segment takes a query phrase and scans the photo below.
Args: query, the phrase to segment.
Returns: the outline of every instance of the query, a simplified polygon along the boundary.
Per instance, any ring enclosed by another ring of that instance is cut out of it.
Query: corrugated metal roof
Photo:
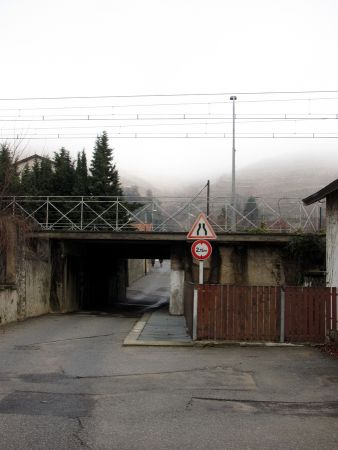
[[[320,190],[313,194],[307,197],[302,200],[305,205],[309,205],[318,201],[337,190],[338,190],[338,179],[337,179],[332,182]]]

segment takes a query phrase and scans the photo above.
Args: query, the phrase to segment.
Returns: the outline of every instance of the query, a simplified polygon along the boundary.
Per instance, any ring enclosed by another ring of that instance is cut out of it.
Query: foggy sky
[[[211,0],[207,2],[200,0],[120,0],[50,0],[0,0],[0,36],[2,60],[0,98],[161,94],[225,93],[225,96],[141,97],[53,101],[0,101],[1,114],[0,140],[19,135],[24,137],[25,152],[50,154],[64,145],[74,156],[84,148],[90,158],[96,134],[107,128],[108,134],[129,131],[133,133],[156,132],[223,132],[228,136],[232,131],[230,93],[237,94],[236,111],[238,115],[255,114],[297,114],[306,116],[336,114],[338,110],[338,93],[255,95],[239,94],[246,92],[326,90],[338,90],[336,47],[338,40],[338,3],[334,0],[257,0]],[[131,174],[155,183],[184,183],[195,178],[204,179],[231,171],[231,139],[125,139],[111,138],[116,164],[122,175]],[[328,160],[336,153],[337,139],[251,139],[237,138],[236,155],[238,169],[273,156],[291,161],[295,156],[307,158],[318,152]],[[81,109],[81,114],[107,113],[109,106],[114,114],[189,114],[204,117],[222,113],[229,118],[214,126],[205,118],[198,125],[187,125],[179,119],[176,126],[158,126],[157,122],[137,123],[122,119],[112,124],[122,126],[112,129],[109,121],[67,122],[17,121],[18,115],[67,114],[61,111],[42,110],[58,106],[88,106],[93,109]],[[253,123],[249,121],[236,124],[236,133],[338,133],[335,120],[313,120],[276,122],[267,120]],[[70,133],[61,126],[83,126],[75,131],[81,136],[85,133],[94,138],[80,139],[33,139],[28,137],[42,132],[37,127],[55,127],[49,133]],[[189,102],[203,104],[148,107],[150,103],[184,103]],[[105,106],[103,110],[94,110],[94,106]],[[279,100],[272,102],[260,102],[264,99]],[[25,111],[29,107],[42,109]]]

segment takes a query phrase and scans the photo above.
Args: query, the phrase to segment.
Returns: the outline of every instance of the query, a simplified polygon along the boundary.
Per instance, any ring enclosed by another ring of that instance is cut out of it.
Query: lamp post
[[[231,200],[232,212],[231,227],[231,231],[235,232],[236,230],[236,213],[235,209],[236,191],[236,176],[235,169],[236,171],[235,156],[236,151],[235,148],[235,102],[238,98],[235,96],[231,96],[230,99],[233,103],[233,133],[232,138],[233,136],[232,143],[232,191]]]

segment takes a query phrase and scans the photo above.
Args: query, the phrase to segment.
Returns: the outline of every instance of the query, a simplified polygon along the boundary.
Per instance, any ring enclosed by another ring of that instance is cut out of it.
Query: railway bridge
[[[108,307],[124,299],[128,282],[126,261],[132,259],[171,259],[170,288],[170,313],[179,315],[184,313],[184,283],[198,281],[198,267],[190,252],[191,242],[187,240],[187,233],[198,214],[203,211],[208,214],[209,220],[217,235],[217,239],[212,242],[213,249],[212,256],[205,265],[204,280],[211,283],[252,284],[274,285],[285,282],[285,278],[292,276],[292,270],[283,264],[280,251],[300,229],[311,232],[317,229],[321,215],[317,205],[305,208],[299,200],[291,200],[287,209],[289,216],[283,213],[286,204],[285,199],[269,203],[263,200],[256,203],[257,214],[252,210],[244,214],[238,206],[232,206],[230,199],[218,198],[209,199],[197,197],[192,199],[180,198],[148,199],[144,198],[40,197],[2,197],[0,203],[0,212],[15,217],[12,228],[12,239],[7,251],[5,264],[6,272],[2,285],[15,285],[18,318],[50,311],[64,312],[81,309],[98,309]],[[236,219],[236,232],[233,231],[233,224],[228,223],[234,210]],[[29,239],[23,244],[19,231],[24,228]]]

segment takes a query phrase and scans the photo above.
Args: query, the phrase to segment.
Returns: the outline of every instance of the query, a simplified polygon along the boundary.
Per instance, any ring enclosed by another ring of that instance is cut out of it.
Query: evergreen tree
[[[131,185],[133,186],[124,187],[123,189],[124,197],[129,201],[139,201],[141,196],[137,185]]]
[[[55,152],[54,157],[53,189],[54,195],[63,196],[67,196],[72,195],[74,186],[75,178],[75,173],[74,164],[70,156],[69,151],[62,147],[59,152]]]
[[[39,188],[40,165],[37,159],[35,159],[31,170],[31,195],[35,196],[39,196],[40,195]]]
[[[88,177],[88,172],[86,155],[84,149],[81,154],[78,152],[77,158],[77,162],[75,172],[74,186],[73,190],[73,194],[77,196],[86,196],[89,194]]]
[[[104,131],[101,136],[98,136],[95,144],[90,169],[91,175],[89,179],[89,187],[91,195],[97,197],[102,196],[119,197],[123,196],[123,192],[120,181],[118,172],[113,161],[113,151],[109,146],[107,133]],[[128,205],[124,202],[122,206],[118,201],[113,206],[110,198],[108,202],[103,202],[96,206],[96,212],[103,215],[99,218],[95,218],[97,226],[107,227],[107,222],[114,226],[122,227],[126,227],[130,226],[130,218],[127,209],[130,210],[136,208],[136,204]]]
[[[243,213],[246,219],[247,219],[251,222],[256,225],[258,224],[259,215],[258,206],[255,197],[251,196],[250,196],[247,201],[244,208]]]
[[[32,170],[30,170],[28,165],[26,165],[23,170],[21,174],[20,187],[21,195],[27,195],[25,196],[34,195],[33,190],[33,177]]]
[[[113,151],[109,146],[107,133],[104,131],[101,136],[98,136],[95,145],[90,169],[91,173],[90,182],[90,191],[93,196],[122,196],[123,194],[119,178],[119,174],[113,161]]]
[[[43,196],[48,196],[53,194],[53,174],[52,165],[50,160],[46,158],[42,160],[39,166],[37,185],[38,195]]]

